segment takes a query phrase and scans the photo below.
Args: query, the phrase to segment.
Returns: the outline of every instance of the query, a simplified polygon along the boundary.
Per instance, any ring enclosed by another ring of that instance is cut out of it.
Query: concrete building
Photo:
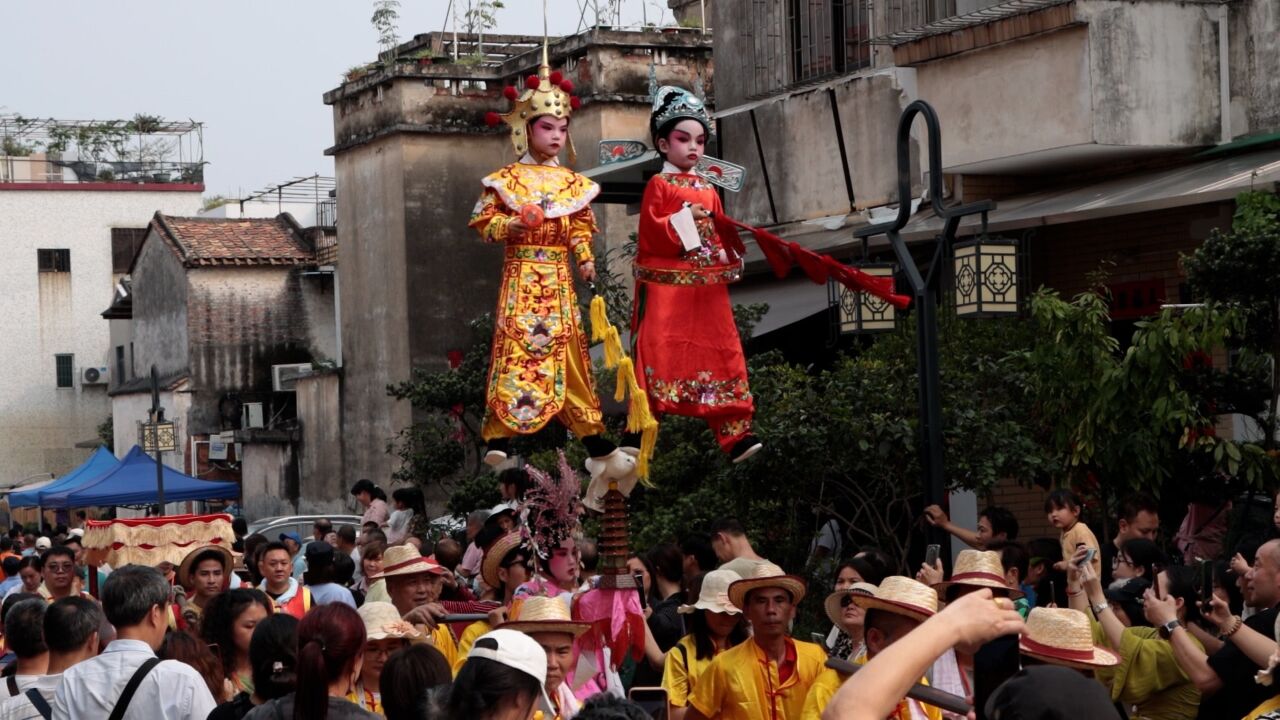
[[[1229,227],[1235,194],[1250,188],[1275,188],[1280,175],[1280,77],[1267,69],[1280,66],[1280,11],[1273,0],[1189,3],[1160,0],[905,0],[899,3],[823,0],[796,5],[779,0],[712,4],[717,74],[716,106],[724,157],[747,167],[750,179],[742,192],[725,198],[727,213],[848,261],[861,255],[852,230],[888,218],[897,203],[920,200],[923,190],[924,122],[913,127],[912,198],[897,197],[896,128],[902,109],[919,98],[933,105],[941,120],[945,202],[995,199],[988,230],[1018,239],[1027,260],[1026,287],[1051,286],[1069,295],[1086,288],[1086,275],[1108,261],[1115,263],[1110,276],[1116,334],[1128,337],[1133,322],[1186,293],[1177,255],[1195,248],[1213,229]],[[823,318],[826,294],[802,292],[802,299],[760,286],[761,299],[783,301],[788,321]],[[1001,504],[1025,509],[1029,536],[1045,528],[1038,495],[1011,482],[994,497]],[[926,209],[903,230],[908,241],[930,241],[942,226]],[[961,239],[981,232],[975,219],[960,226]],[[872,259],[884,259],[883,245],[872,244]]]
[[[98,443],[98,427],[111,417],[106,374],[99,369],[111,365],[113,350],[108,327],[98,315],[113,298],[113,289],[126,270],[141,231],[156,211],[189,215],[199,209],[204,188],[196,164],[182,163],[183,175],[155,172],[141,177],[142,167],[102,162],[94,172],[75,159],[74,146],[53,154],[37,150],[51,127],[84,126],[74,121],[27,120],[19,129],[8,115],[0,118],[0,232],[8,256],[0,275],[7,306],[0,318],[0,368],[0,485],[7,486],[32,476],[64,473],[82,462]]]
[[[376,67],[324,95],[334,111],[335,145],[325,152],[335,157],[341,290],[343,475],[350,481],[364,477],[387,483],[396,459],[384,452],[388,442],[413,421],[409,405],[386,396],[386,385],[409,379],[414,368],[445,369],[450,353],[471,345],[469,322],[494,307],[501,261],[500,248],[484,245],[466,225],[486,174],[516,159],[506,134],[485,126],[484,113],[507,106],[500,92],[536,70],[541,54],[542,38],[510,36],[461,36],[456,49],[452,34],[421,34],[384,57]],[[572,80],[585,105],[572,118],[579,171],[596,165],[600,139],[644,138],[647,132],[649,66],[654,62],[661,82],[692,86],[698,77],[711,92],[710,38],[692,30],[638,33],[596,29],[552,42],[550,63]],[[623,244],[636,223],[621,205],[596,209],[604,236],[596,255]],[[477,64],[440,61],[454,56],[482,58]]]
[[[265,516],[284,509],[284,503],[297,503],[308,469],[301,466],[302,425],[296,397],[297,377],[332,365],[337,346],[332,273],[319,271],[311,236],[287,214],[265,220],[185,217],[156,213],[128,273],[130,281],[107,312],[116,342],[128,342],[126,367],[112,365],[110,388],[117,447],[132,445],[151,405],[150,367],[157,368],[166,418],[176,422],[180,448],[164,461],[197,477],[241,481],[246,509]],[[330,489],[306,487],[305,495],[319,500],[336,496]]]

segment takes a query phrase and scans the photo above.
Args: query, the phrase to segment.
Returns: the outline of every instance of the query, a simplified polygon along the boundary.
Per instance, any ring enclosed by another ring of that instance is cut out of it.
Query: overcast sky
[[[378,52],[377,35],[370,23],[372,0],[224,0],[216,3],[179,0],[3,0],[4,41],[0,43],[0,113],[72,119],[128,119],[138,113],[205,122],[206,193],[238,197],[299,175],[333,175],[332,162],[322,151],[333,143],[331,110],[321,98],[350,66],[372,61]],[[401,0],[399,31],[401,41],[443,27],[448,0]],[[542,29],[540,0],[506,0],[506,8],[498,11],[498,33],[534,33]],[[552,35],[577,31],[582,0],[548,0]],[[624,0],[623,24],[653,21],[660,12],[665,22],[672,22],[665,0]]]

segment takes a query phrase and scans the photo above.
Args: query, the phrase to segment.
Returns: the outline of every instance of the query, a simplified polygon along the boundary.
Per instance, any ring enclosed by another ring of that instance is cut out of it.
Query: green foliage
[[[114,434],[113,417],[109,414],[103,422],[98,425],[96,429],[97,436],[103,445],[114,453]]]
[[[384,52],[394,49],[398,43],[398,26],[399,14],[398,9],[401,3],[397,0],[373,0],[374,9],[370,22],[378,33],[380,46]]]
[[[466,0],[463,14],[465,31],[467,34],[488,32],[497,26],[497,11],[505,8],[504,2],[500,0]]]
[[[218,195],[208,196],[202,199],[202,210],[207,211],[212,210],[227,204],[234,202],[234,200],[219,194]]]

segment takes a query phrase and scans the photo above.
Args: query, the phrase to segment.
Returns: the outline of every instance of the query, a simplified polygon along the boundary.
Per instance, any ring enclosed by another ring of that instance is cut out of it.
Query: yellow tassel
[[[650,461],[655,449],[658,430],[658,425],[655,420],[650,427],[646,427],[643,432],[640,453],[637,459],[637,471],[642,483],[647,487],[653,487],[652,483],[648,480],[650,468]]]
[[[624,357],[619,361],[616,376],[616,385],[614,399],[618,402],[622,402],[630,391],[634,382],[634,364],[630,357]],[[629,412],[628,427],[630,427],[631,421]]]
[[[606,328],[611,328],[612,326],[608,319],[606,305],[602,296],[597,295],[591,300],[589,313],[592,329],[593,341],[598,342],[606,338]]]
[[[605,336],[604,341],[604,364],[607,369],[612,369],[617,367],[622,359],[626,358],[619,333],[614,326],[609,325],[604,332]]]

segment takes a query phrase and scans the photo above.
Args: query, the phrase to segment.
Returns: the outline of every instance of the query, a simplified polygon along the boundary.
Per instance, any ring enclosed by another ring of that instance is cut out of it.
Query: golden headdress
[[[528,124],[538,117],[550,115],[560,118],[569,118],[573,111],[580,107],[580,99],[572,95],[574,88],[572,82],[564,78],[560,72],[552,72],[549,65],[547,41],[544,36],[542,61],[536,75],[526,77],[526,87],[522,93],[513,86],[504,87],[504,96],[515,103],[511,110],[504,114],[489,112],[486,116],[486,123],[493,128],[500,123],[505,123],[511,128],[511,140],[518,157],[529,151],[527,132]],[[569,162],[576,162],[576,151],[570,136],[568,142]]]

